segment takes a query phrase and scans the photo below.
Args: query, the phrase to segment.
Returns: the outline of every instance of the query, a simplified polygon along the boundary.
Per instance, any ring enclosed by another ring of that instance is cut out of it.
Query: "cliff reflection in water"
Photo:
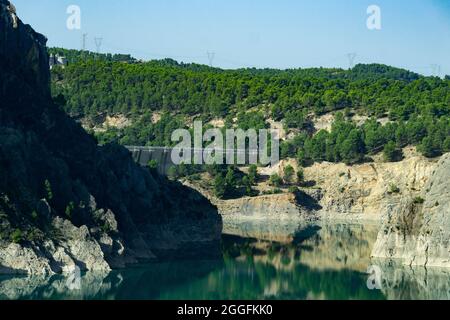
[[[225,224],[225,233],[223,243],[223,259],[219,261],[190,261],[157,263],[104,274],[86,273],[81,279],[81,289],[70,290],[66,278],[60,275],[49,278],[9,277],[0,277],[0,299],[386,299],[443,299],[448,298],[448,274],[434,274],[430,279],[430,274],[413,273],[402,267],[380,264],[383,271],[383,290],[369,290],[366,285],[368,276],[365,272],[370,264],[370,253],[376,238],[378,226],[372,226],[333,224],[314,225],[274,224],[249,222],[238,225]]]

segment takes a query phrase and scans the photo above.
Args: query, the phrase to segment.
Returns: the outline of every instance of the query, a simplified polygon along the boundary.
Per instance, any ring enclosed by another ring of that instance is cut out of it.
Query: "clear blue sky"
[[[271,67],[282,68],[319,66],[330,67],[348,67],[349,63],[346,53],[357,52],[356,64],[377,62],[406,68],[424,74],[431,74],[433,64],[441,65],[441,74],[450,74],[450,0],[128,0],[14,0],[20,18],[48,37],[50,46],[60,46],[68,48],[81,48],[82,34],[87,32],[87,49],[95,51],[94,37],[103,37],[101,52],[129,53],[136,57],[148,60],[157,58],[170,57],[180,61],[208,64],[207,51],[216,52],[212,65],[226,68],[249,67]],[[77,4],[82,10],[82,30],[69,31],[66,27],[67,6]],[[379,5],[382,15],[382,30],[372,32],[366,28],[367,8],[371,4]]]

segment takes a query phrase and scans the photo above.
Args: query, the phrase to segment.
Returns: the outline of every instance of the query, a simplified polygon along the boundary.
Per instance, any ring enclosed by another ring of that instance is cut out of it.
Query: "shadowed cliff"
[[[41,273],[60,272],[75,266],[91,270],[107,270],[112,267],[121,267],[139,260],[166,257],[218,256],[222,224],[216,208],[198,193],[177,183],[169,181],[134,164],[130,154],[126,149],[116,145],[98,147],[96,141],[71,119],[51,100],[49,84],[50,75],[46,47],[46,38],[21,22],[9,1],[0,0],[0,272]]]

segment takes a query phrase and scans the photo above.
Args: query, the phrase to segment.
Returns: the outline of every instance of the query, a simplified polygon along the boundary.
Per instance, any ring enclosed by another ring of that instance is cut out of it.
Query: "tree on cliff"
[[[251,185],[255,185],[258,179],[258,170],[256,165],[251,165],[249,168],[248,174],[248,178]]]
[[[285,184],[289,184],[292,183],[292,182],[295,172],[294,168],[290,165],[288,165],[284,168],[284,172],[283,179]]]
[[[403,154],[401,149],[397,147],[397,145],[394,141],[390,141],[384,146],[383,153],[385,161],[390,162],[392,162],[401,161],[403,157]]]
[[[354,164],[362,161],[365,153],[364,144],[361,133],[358,129],[353,129],[350,133],[348,137],[345,139],[340,147],[340,153],[343,161],[347,164]]]

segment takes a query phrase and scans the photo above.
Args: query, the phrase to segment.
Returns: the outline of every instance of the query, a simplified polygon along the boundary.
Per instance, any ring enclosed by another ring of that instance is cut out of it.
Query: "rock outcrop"
[[[321,209],[318,213],[322,218],[329,219],[343,218],[347,219],[380,220],[385,212],[390,208],[397,206],[403,198],[419,196],[436,166],[437,161],[427,159],[415,152],[411,147],[405,151],[406,158],[402,161],[393,163],[387,163],[379,161],[351,166],[343,164],[321,163],[305,169],[305,178],[309,181],[314,183],[314,187],[320,189],[323,195],[320,201]]]
[[[29,273],[34,274],[60,272],[75,265],[84,270],[107,270],[145,259],[168,257],[216,256],[220,254],[221,219],[216,208],[197,192],[142,168],[135,164],[128,150],[116,145],[98,146],[96,140],[84,131],[81,126],[67,116],[51,98],[49,81],[50,77],[45,37],[37,33],[28,25],[22,23],[9,1],[0,0],[0,273]]]
[[[398,259],[404,264],[410,266],[441,267],[450,267],[450,153],[442,157],[421,194],[415,197],[407,197],[403,198],[400,205],[390,208],[385,215],[382,228],[379,234],[373,251],[372,256],[378,258]]]
[[[262,219],[291,220],[301,219],[310,220],[316,219],[313,213],[315,200],[305,193],[300,193],[296,194],[290,193],[285,193],[281,194],[267,195],[255,197],[246,197],[234,200],[216,200],[215,203],[224,219],[239,218]]]

